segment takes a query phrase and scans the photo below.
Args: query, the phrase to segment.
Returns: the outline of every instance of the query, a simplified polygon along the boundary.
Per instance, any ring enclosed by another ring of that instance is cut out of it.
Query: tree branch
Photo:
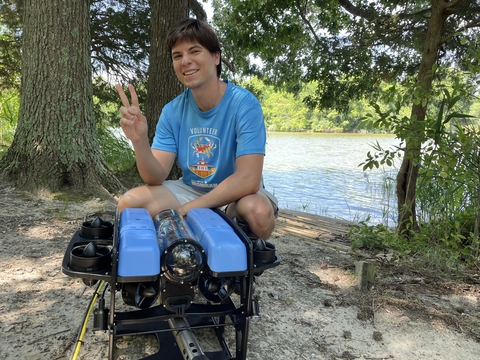
[[[296,0],[296,6],[299,12],[302,19],[307,26],[310,30],[315,39],[319,44],[320,42],[320,40],[317,35],[313,26],[309,20],[307,18],[305,14],[306,10],[306,6],[303,6],[303,9],[302,7],[299,0]]]
[[[346,11],[355,16],[358,16],[370,21],[374,21],[376,18],[376,16],[370,12],[361,9],[361,8],[357,7],[354,5],[348,0],[337,0],[338,2]]]
[[[463,31],[462,30],[474,28],[479,28],[480,26],[480,22],[476,21],[477,22],[472,22],[468,24],[463,26],[459,29],[458,29],[447,36],[441,39],[440,44],[443,44],[448,42],[448,41],[459,33]]]
[[[450,9],[455,8],[463,2],[466,0],[453,0],[445,4],[445,9]]]
[[[235,68],[232,63],[229,62],[222,57],[222,63],[227,66],[228,69],[234,74],[235,74]]]
[[[354,5],[348,0],[337,0],[340,6],[344,8],[348,12],[353,15],[361,17],[369,21],[375,21],[376,19],[383,18],[383,19],[387,18],[391,18],[391,16],[381,16],[378,14],[373,13],[369,11],[364,10]],[[413,13],[403,13],[396,15],[400,18],[410,18],[420,16],[431,11],[431,8],[427,8]],[[465,1],[463,0],[454,0],[457,1]]]
[[[207,15],[202,5],[196,0],[190,0],[189,3],[189,7],[195,15],[199,20],[207,20]]]

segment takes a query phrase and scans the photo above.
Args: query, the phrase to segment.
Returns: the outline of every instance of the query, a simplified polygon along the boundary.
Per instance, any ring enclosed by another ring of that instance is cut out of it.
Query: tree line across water
[[[382,111],[393,110],[401,117],[408,117],[410,109],[407,105],[396,110],[393,104],[379,101],[373,104],[368,99],[353,100],[349,103],[347,112],[333,109],[324,109],[312,108],[307,102],[314,92],[317,85],[313,83],[307,84],[296,94],[276,88],[272,85],[265,84],[262,80],[255,77],[247,80],[241,81],[241,85],[252,91],[260,100],[264,114],[267,131],[292,132],[312,132],[335,133],[349,132],[374,133],[392,133],[392,129],[387,126],[372,126],[371,118],[375,112],[375,108],[377,104]],[[11,145],[17,124],[20,99],[20,93],[13,88],[5,90],[0,96],[0,120],[1,124],[0,141],[0,155]],[[96,126],[99,138],[106,135],[108,129],[117,127],[118,109],[117,101],[94,97]],[[460,119],[466,125],[478,125],[480,117],[480,101],[467,97],[462,97],[455,106],[455,111],[466,116]],[[432,112],[438,113],[441,102],[439,101],[431,106]],[[107,145],[102,142],[103,151],[113,151],[114,144]],[[388,92],[392,85],[383,83],[382,92]],[[444,88],[450,91],[454,91],[451,83],[445,82]],[[97,78],[98,84],[111,87],[103,79]],[[115,142],[116,138],[105,138],[106,143]],[[400,86],[398,91],[404,92],[407,91]],[[121,142],[119,148],[123,148],[125,144]],[[108,154],[104,154],[108,159]],[[467,87],[466,83],[462,85]]]
[[[316,87],[314,83],[306,85],[296,94],[276,88],[272,85],[268,85],[257,78],[252,78],[241,82],[241,85],[252,91],[260,100],[264,114],[265,121],[268,131],[292,132],[319,132],[328,133],[357,132],[392,133],[392,129],[387,127],[373,126],[369,120],[375,112],[375,105],[377,104],[384,110],[393,109],[393,105],[385,102],[372,103],[368,99],[352,100],[348,105],[348,110],[343,112],[333,109],[322,110],[310,107],[306,101]],[[0,119],[2,126],[0,136],[0,152],[5,151],[11,143],[17,123],[20,100],[20,93],[14,89],[4,90],[0,96]],[[117,101],[102,99],[94,96],[95,112],[95,117],[98,129],[102,129],[115,126],[118,115],[118,105]],[[480,101],[472,101],[465,97],[455,107],[458,113],[467,115],[471,120],[463,119],[465,124],[476,124],[480,116]],[[399,116],[407,117],[410,110],[406,105],[398,110]],[[390,84],[383,84],[383,91],[388,91]],[[450,83],[444,86],[452,91]],[[438,103],[432,111],[438,112]],[[97,80],[107,86],[101,78]]]

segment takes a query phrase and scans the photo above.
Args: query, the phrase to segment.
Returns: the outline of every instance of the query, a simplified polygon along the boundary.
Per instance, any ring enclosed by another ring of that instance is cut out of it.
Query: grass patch
[[[53,199],[67,203],[72,202],[80,202],[89,200],[92,198],[92,194],[85,193],[71,192],[65,192],[61,192],[53,193],[52,196]]]

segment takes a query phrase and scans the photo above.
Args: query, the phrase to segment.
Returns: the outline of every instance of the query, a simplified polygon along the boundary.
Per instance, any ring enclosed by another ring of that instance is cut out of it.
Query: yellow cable
[[[106,281],[102,280],[98,286],[91,300],[84,319],[79,337],[78,338],[74,353],[73,354],[71,358],[71,360],[76,360],[77,357],[82,343],[83,338],[85,334],[88,321],[89,318],[94,305],[98,297],[99,293],[103,287]]]

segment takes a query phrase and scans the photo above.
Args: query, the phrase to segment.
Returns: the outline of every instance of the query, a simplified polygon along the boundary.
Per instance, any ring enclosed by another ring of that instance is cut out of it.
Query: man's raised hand
[[[133,85],[129,84],[128,87],[131,98],[131,104],[121,85],[117,83],[115,86],[122,103],[120,110],[121,116],[120,125],[125,134],[126,137],[134,143],[141,141],[148,141],[148,127],[146,118],[142,113],[139,107],[138,97]]]

